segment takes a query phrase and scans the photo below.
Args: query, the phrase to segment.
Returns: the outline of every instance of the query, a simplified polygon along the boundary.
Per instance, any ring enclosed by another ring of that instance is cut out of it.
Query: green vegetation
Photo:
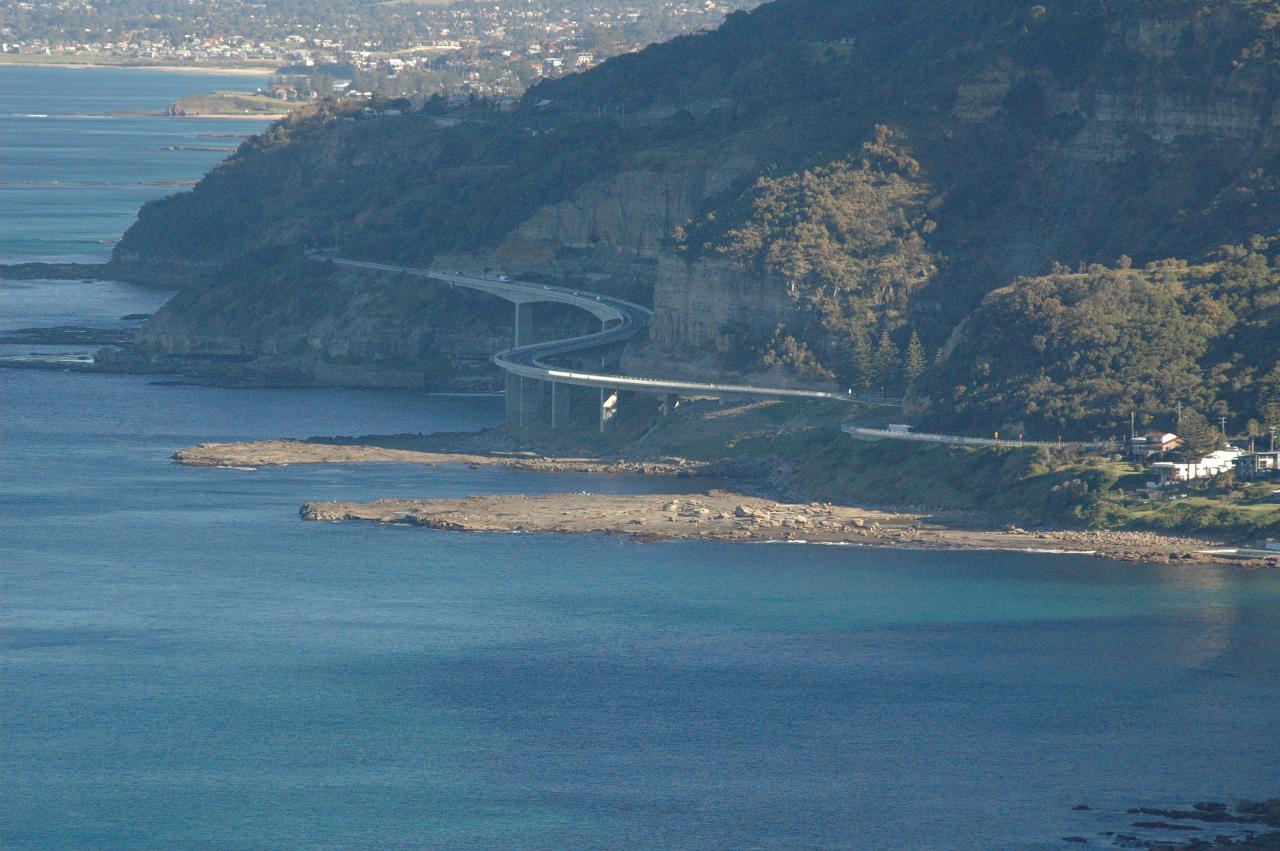
[[[1148,498],[1142,485],[1149,477],[1138,467],[1102,457],[1036,448],[973,448],[893,441],[856,441],[830,427],[796,431],[781,437],[758,437],[736,443],[733,454],[742,457],[765,455],[779,458],[791,468],[791,480],[816,498],[835,501],[992,512],[1030,522],[1045,521],[1072,526],[1220,535],[1241,541],[1280,533],[1280,504],[1269,502],[1274,483],[1236,489],[1230,481],[1205,482],[1186,499]]]
[[[848,414],[846,406],[828,403],[758,402],[724,408],[708,401],[683,404],[674,416],[655,420],[653,410],[640,414],[621,437],[611,437],[594,449],[652,455],[675,454],[702,460],[727,460],[742,473],[764,477],[799,498],[938,511],[979,511],[1026,523],[1220,536],[1243,542],[1280,534],[1280,504],[1272,500],[1277,482],[1238,486],[1231,474],[1151,493],[1144,485],[1153,478],[1150,470],[1104,453],[1082,453],[1074,450],[1018,447],[978,448],[892,440],[856,440],[839,431],[839,423]],[[566,445],[540,444],[540,450],[567,451]],[[868,411],[868,415],[888,415],[888,410]]]
[[[807,380],[907,393],[910,414],[942,429],[1078,438],[1126,432],[1132,411],[1143,425],[1171,428],[1179,406],[1237,430],[1280,420],[1280,140],[1271,127],[1270,97],[1280,88],[1280,3],[1239,0],[990,0],[782,0],[730,17],[720,29],[611,60],[594,71],[540,84],[509,114],[483,103],[390,116],[350,111],[331,103],[304,109],[246,144],[193,190],[147,205],[114,254],[117,267],[196,269],[195,286],[249,257],[265,270],[311,246],[336,246],[343,254],[426,265],[437,255],[495,248],[540,208],[630,202],[610,195],[609,178],[634,172],[680,185],[696,209],[684,223],[644,210],[645,241],[692,265],[705,260],[736,267],[750,286],[795,308],[781,320],[735,336],[730,365],[784,367]],[[288,277],[223,277],[225,327],[253,323],[251,292],[303,286]],[[593,228],[561,253],[580,269],[598,258],[602,272],[634,246]],[[337,290],[327,296],[346,311],[359,294]],[[440,317],[470,309],[461,302],[442,306]],[[652,295],[643,285],[626,294],[644,302]],[[581,191],[605,183],[605,201]]]
[[[290,111],[290,105],[278,99],[259,94],[229,91],[216,91],[207,95],[198,95],[181,98],[169,106],[169,115],[186,116],[259,115],[281,115]]]
[[[941,427],[981,428],[984,424],[1053,437],[1061,433],[1117,433],[1127,429],[1131,412],[1137,411],[1140,423],[1170,427],[1178,405],[1237,420],[1264,419],[1280,394],[1280,239],[1252,239],[1253,248],[1229,247],[1217,253],[1214,260],[1193,266],[1179,260],[1154,263],[1142,269],[1090,267],[1080,272],[1063,271],[1019,282],[990,294],[957,332],[946,359],[923,381],[915,401],[918,412]],[[1216,435],[1197,442],[1197,449],[1216,448]],[[1182,433],[1193,423],[1184,417]]]
[[[541,205],[562,199],[589,178],[617,167],[619,134],[607,125],[592,125],[593,133],[532,135],[514,120],[489,113],[484,122],[466,122],[453,128],[437,126],[429,116],[372,117],[328,104],[302,109],[246,143],[191,191],[146,204],[112,256],[119,263],[226,264],[248,254],[266,258],[296,254],[309,245],[334,245],[348,254],[426,264],[438,252],[492,246]]]
[[[762,356],[765,365],[786,364],[802,375],[838,378],[847,385],[899,387],[902,377],[897,351],[887,333],[903,325],[911,295],[926,285],[937,270],[938,258],[926,248],[925,237],[936,226],[927,216],[931,188],[920,178],[920,167],[890,128],[877,126],[875,139],[863,145],[861,162],[840,161],[780,177],[764,176],[737,202],[746,212],[740,225],[727,226],[735,209],[708,214],[688,229],[677,228],[676,238],[690,258],[705,250],[727,257],[742,269],[776,282],[802,310],[803,322],[794,328],[780,329]],[[872,369],[855,356],[868,333],[882,337]]]
[[[156,314],[138,338],[130,355],[164,371],[187,364],[204,365],[207,371],[225,376],[228,365],[243,364],[250,380],[272,366],[277,382],[311,383],[327,371],[343,382],[362,375],[377,385],[381,376],[394,376],[394,384],[435,388],[492,386],[495,379],[488,364],[491,342],[508,340],[510,318],[500,305],[480,296],[405,277],[385,277],[360,288],[353,300],[351,280],[330,264],[292,258],[270,265],[250,257],[199,276]],[[458,358],[457,338],[476,339],[470,358]],[[184,356],[172,363],[175,348]]]

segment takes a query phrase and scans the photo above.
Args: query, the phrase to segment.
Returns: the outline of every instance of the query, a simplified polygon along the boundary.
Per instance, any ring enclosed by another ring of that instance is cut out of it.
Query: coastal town
[[[0,0],[0,693],[0,851],[70,848],[556,848],[1087,849],[1280,851],[1280,0],[174,0]]]
[[[515,96],[538,80],[586,70],[609,58],[673,36],[711,29],[732,11],[747,6],[739,0],[664,0],[658,3],[592,2],[574,8],[538,2],[510,6],[468,2],[437,4],[377,4],[372,9],[333,3],[322,10],[300,7],[216,3],[189,18],[114,15],[78,0],[62,0],[56,3],[18,2],[0,10],[0,63],[148,66],[254,70],[285,75],[270,92],[283,100],[360,93],[407,97],[436,94],[487,97]]]

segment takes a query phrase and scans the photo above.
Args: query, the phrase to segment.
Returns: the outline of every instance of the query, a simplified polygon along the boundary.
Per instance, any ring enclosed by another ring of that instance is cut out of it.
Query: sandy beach
[[[288,113],[246,113],[242,114],[200,114],[172,115],[158,114],[158,116],[180,120],[253,120],[276,121],[287,117]]]
[[[16,61],[0,58],[0,67],[64,68],[79,69],[118,69],[142,71],[154,71],[246,77],[261,77],[273,75],[277,69],[273,66],[229,67],[221,66],[177,65],[121,64],[93,62],[40,62]]]

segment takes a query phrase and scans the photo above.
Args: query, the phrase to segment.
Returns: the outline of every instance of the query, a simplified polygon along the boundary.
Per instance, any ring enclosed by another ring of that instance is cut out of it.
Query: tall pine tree
[[[899,351],[886,330],[881,335],[874,359],[874,368],[876,385],[882,392],[899,387],[902,374],[902,365]]]
[[[1274,450],[1276,443],[1276,437],[1280,435],[1280,396],[1264,402],[1261,408],[1262,420],[1262,426],[1269,436],[1269,449]]]
[[[908,386],[914,383],[925,371],[928,363],[926,353],[917,332],[913,331],[907,347],[904,369],[904,378]]]
[[[875,364],[870,342],[865,329],[860,327],[853,334],[851,343],[852,349],[852,362],[854,369],[854,386],[858,389],[864,391],[871,389],[875,382]]]
[[[1222,441],[1220,433],[1198,411],[1188,410],[1183,412],[1178,428],[1178,435],[1182,442],[1182,452],[1187,461],[1197,461],[1219,448]]]

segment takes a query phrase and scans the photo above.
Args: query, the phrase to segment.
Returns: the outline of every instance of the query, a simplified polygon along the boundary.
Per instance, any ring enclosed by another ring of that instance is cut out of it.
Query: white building
[[[1160,486],[1203,478],[1208,478],[1233,469],[1236,458],[1244,454],[1241,450],[1233,448],[1215,451],[1195,462],[1158,462],[1152,465],[1159,479]]]

